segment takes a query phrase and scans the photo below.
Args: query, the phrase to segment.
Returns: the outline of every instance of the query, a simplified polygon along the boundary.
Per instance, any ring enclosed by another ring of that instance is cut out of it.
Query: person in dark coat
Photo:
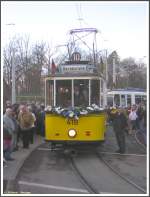
[[[41,105],[41,110],[39,114],[39,124],[40,132],[41,136],[45,137],[45,109],[44,111],[45,107],[44,105]]]
[[[115,151],[122,154],[125,153],[125,148],[126,150],[125,143],[125,130],[127,126],[127,119],[124,113],[123,114],[123,109],[121,109],[117,110],[114,114],[113,112],[112,119],[113,122],[112,123],[114,132],[115,132],[117,143],[119,147],[119,150]]]

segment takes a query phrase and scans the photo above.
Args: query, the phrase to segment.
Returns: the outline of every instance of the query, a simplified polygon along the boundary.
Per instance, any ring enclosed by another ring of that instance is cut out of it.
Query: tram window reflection
[[[89,102],[89,80],[74,80],[74,105],[77,106],[88,106]]]
[[[60,80],[62,81],[57,80],[56,83],[56,106],[67,107],[71,106],[71,80]]]

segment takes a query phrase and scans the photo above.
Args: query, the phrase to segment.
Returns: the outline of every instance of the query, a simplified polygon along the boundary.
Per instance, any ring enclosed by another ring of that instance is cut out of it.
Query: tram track
[[[125,182],[127,182],[127,184],[124,183],[124,178],[122,181],[122,177],[118,178],[117,179],[118,174],[114,175],[114,170],[110,169],[111,170],[108,170],[108,166],[106,164],[107,161],[105,162],[98,158],[95,154],[94,150],[89,153],[83,153],[75,155],[65,154],[63,154],[63,158],[67,161],[62,163],[64,165],[66,162],[65,169],[71,170],[73,176],[74,174],[76,178],[73,180],[78,180],[79,187],[73,184],[71,186],[74,190],[70,191],[72,192],[76,192],[94,194],[108,194],[118,193],[120,194],[128,192],[129,194],[131,189],[131,193],[135,193],[137,194],[142,193],[146,193],[146,192],[143,188],[137,187],[139,186],[136,187],[134,183],[132,185],[130,180]],[[43,184],[45,185],[42,185],[40,180],[39,183],[35,183],[33,179],[31,182],[34,188],[39,186],[40,187],[50,189],[62,190],[62,189],[67,191],[66,186],[62,185],[58,181],[56,185],[56,187],[53,181]],[[59,162],[58,165],[52,165],[55,163],[51,157],[51,162],[49,163],[53,163],[49,165],[54,168],[49,168],[52,170],[58,169],[62,169],[61,163]],[[46,146],[47,147],[42,146],[37,149],[39,151],[45,151],[47,152],[51,150]],[[26,179],[25,182],[21,182],[21,184],[27,184]],[[75,189],[73,188],[80,188],[80,190]],[[117,187],[118,184],[120,188]],[[59,160],[56,159],[56,161],[59,161]],[[82,191],[80,191],[81,189],[82,187]],[[101,158],[103,155],[102,153]]]
[[[77,156],[74,157],[70,155],[68,157],[68,162],[71,166],[71,168],[75,174],[76,174],[80,181],[90,194],[99,194],[122,193],[125,188],[127,188],[126,192],[131,190],[131,193],[146,193],[146,190],[131,180],[127,178],[122,174],[118,172],[117,171],[114,167],[109,164],[100,154],[96,152],[95,152],[88,158],[87,163],[86,163],[83,158],[79,155],[79,157]],[[123,190],[121,188],[117,188],[116,185],[115,181],[113,182],[111,181],[115,180],[117,182],[122,184],[118,186],[120,187],[125,186]],[[106,176],[103,181],[103,175],[107,170]],[[113,189],[111,189],[106,186],[107,184],[110,188],[110,182],[112,182],[111,187]],[[91,170],[91,171],[86,170],[90,167],[91,165]],[[84,169],[84,164],[87,164]],[[92,168],[94,166],[97,168]],[[96,157],[94,156],[95,154],[96,153]],[[105,182],[104,180],[106,180],[106,184]],[[106,169],[110,168],[109,169],[109,170]],[[96,170],[99,169],[98,171]]]
[[[137,143],[142,149],[146,150],[146,146],[143,142],[142,144],[142,139],[141,142],[139,138],[138,137],[138,133],[139,135],[140,131],[136,131],[134,135],[134,137]],[[141,135],[142,135],[142,134],[141,133]]]
[[[129,179],[119,172],[112,166],[110,166],[112,165],[107,162],[109,161],[106,161],[102,155],[102,154],[97,151],[95,153],[101,162],[102,161],[110,170],[111,168],[111,172],[112,171],[121,178],[128,183],[133,186],[141,192],[144,193],[146,193],[146,190],[141,187],[135,183],[131,180]]]
[[[97,194],[99,193],[96,188],[92,185],[91,186],[91,182],[90,184],[89,182],[83,175],[77,166],[74,160],[73,156],[69,155],[67,159],[69,161],[71,168],[80,181],[90,194]]]

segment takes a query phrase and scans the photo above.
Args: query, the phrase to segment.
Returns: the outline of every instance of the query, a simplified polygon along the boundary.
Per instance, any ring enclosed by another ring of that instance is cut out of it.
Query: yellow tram
[[[81,144],[83,145],[90,144],[94,145],[98,145],[105,140],[106,122],[106,115],[104,109],[104,103],[105,82],[103,78],[99,76],[95,69],[96,69],[95,65],[89,61],[81,60],[81,56],[78,52],[74,52],[72,55],[70,60],[61,65],[58,72],[49,76],[45,80],[45,105],[47,106],[46,110],[45,121],[45,140],[49,142],[53,145],[59,144],[72,146]]]

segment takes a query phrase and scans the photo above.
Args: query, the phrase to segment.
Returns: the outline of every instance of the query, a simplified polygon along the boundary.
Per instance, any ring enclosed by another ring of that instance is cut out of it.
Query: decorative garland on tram
[[[96,113],[98,114],[104,112],[104,109],[99,107],[98,105],[94,104],[90,105],[92,106],[82,107],[77,107],[63,108],[59,106],[60,107],[56,107],[48,106],[45,108],[45,112],[48,113],[53,114],[60,115],[67,118],[73,118],[77,120],[78,120],[80,116],[91,114],[95,114]]]

